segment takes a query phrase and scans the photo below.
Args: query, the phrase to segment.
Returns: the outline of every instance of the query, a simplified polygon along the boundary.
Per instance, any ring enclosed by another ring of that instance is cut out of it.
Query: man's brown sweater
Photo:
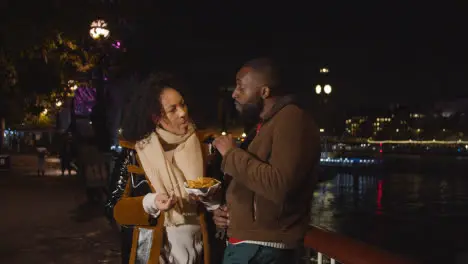
[[[287,96],[279,100],[264,120],[261,129],[250,145],[247,151],[237,148],[230,150],[223,159],[222,170],[233,177],[226,194],[227,204],[230,217],[230,225],[228,229],[228,235],[234,239],[284,243],[290,245],[298,245],[302,242],[310,220],[311,201],[316,177],[316,170],[320,155],[320,143],[318,130],[313,121],[307,113],[295,105],[291,104]]]

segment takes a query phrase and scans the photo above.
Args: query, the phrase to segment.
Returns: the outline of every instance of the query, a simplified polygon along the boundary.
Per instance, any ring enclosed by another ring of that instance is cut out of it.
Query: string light
[[[462,144],[468,144],[468,141],[457,140],[457,141],[451,140],[453,141],[439,141],[434,139],[432,140],[410,140],[412,139],[406,140],[389,140],[377,141],[369,139],[368,142],[370,144],[422,144],[420,145],[427,144],[443,144],[447,145]]]

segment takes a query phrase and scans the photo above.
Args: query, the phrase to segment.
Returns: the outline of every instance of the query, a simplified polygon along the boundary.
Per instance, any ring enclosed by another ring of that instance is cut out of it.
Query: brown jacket
[[[233,177],[226,194],[227,204],[230,216],[230,225],[228,229],[228,235],[233,238],[243,240],[251,240],[269,242],[281,242],[290,245],[298,245],[302,242],[310,220],[311,199],[316,178],[315,172],[320,156],[320,145],[318,129],[308,114],[297,106],[292,104],[288,96],[279,100],[265,119],[259,132],[250,145],[247,151],[237,148],[229,151],[223,159],[222,170]]]

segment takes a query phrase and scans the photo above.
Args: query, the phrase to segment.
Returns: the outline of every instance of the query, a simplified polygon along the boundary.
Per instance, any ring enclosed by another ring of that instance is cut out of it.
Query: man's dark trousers
[[[282,264],[295,263],[297,255],[295,249],[281,249],[253,244],[245,243],[240,243],[238,244],[228,244],[225,250],[223,264]]]

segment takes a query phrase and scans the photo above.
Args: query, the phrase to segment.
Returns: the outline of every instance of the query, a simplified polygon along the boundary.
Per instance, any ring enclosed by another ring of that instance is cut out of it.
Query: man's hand
[[[169,195],[165,194],[159,193],[161,194],[157,194],[155,198],[155,202],[156,208],[160,209],[159,210],[164,212],[169,210],[174,206],[177,201],[177,200],[173,194],[170,195],[172,196],[167,196]]]
[[[227,228],[229,225],[229,214],[225,205],[221,206],[217,209],[213,211],[214,216],[213,217],[214,222],[218,228]]]
[[[232,137],[232,135],[229,135],[225,136],[221,136],[216,138],[213,142],[213,147],[214,145],[223,157],[224,157],[227,152],[231,149],[236,147],[236,145]]]

